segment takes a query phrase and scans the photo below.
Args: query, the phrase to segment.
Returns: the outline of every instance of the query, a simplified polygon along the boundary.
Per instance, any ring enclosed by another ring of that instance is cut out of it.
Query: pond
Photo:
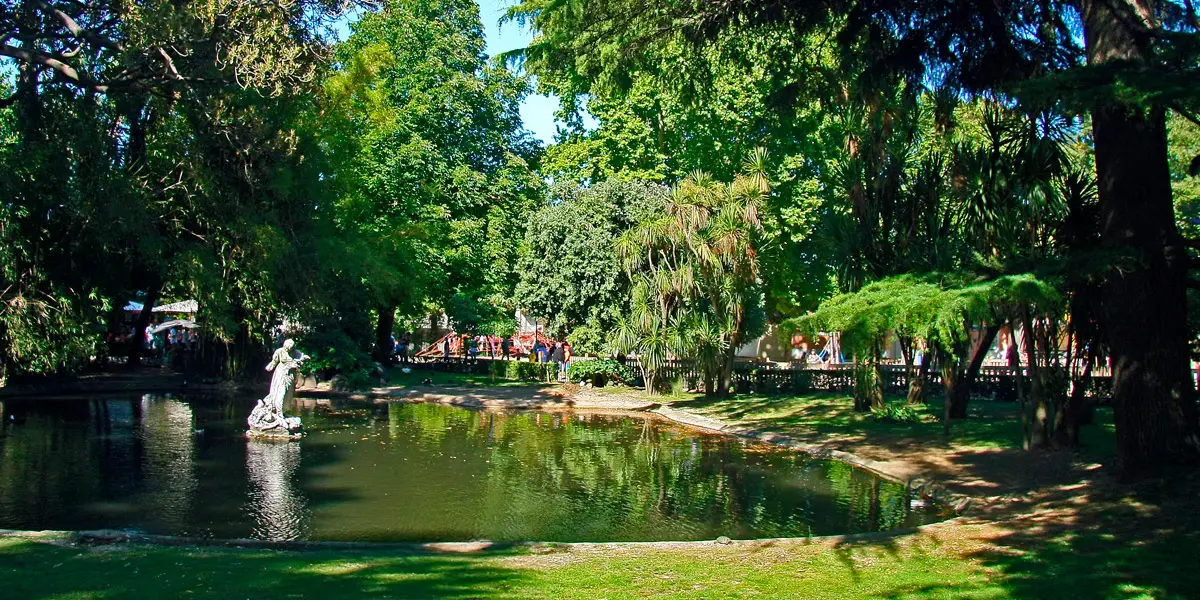
[[[309,434],[297,442],[250,441],[242,435],[253,398],[145,395],[86,400],[11,400],[0,404],[0,528],[34,530],[117,529],[155,534],[274,540],[398,541],[639,541],[737,539],[858,533],[909,527],[946,518],[948,513],[896,484],[849,465],[726,436],[697,433],[649,416],[616,416],[585,413],[482,412],[431,404],[297,400],[291,411],[302,416]]]

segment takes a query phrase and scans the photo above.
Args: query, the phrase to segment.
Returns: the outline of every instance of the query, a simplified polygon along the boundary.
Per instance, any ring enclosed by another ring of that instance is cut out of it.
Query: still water
[[[290,412],[302,415],[309,435],[296,442],[262,442],[244,438],[245,419],[255,399],[149,395],[91,400],[8,401],[0,404],[0,529],[118,529],[159,534],[276,540],[410,541],[521,540],[570,541],[694,540],[843,534],[908,527],[945,518],[945,511],[913,496],[903,487],[852,467],[725,436],[698,434],[652,418],[568,413],[491,413],[427,404],[297,400]]]

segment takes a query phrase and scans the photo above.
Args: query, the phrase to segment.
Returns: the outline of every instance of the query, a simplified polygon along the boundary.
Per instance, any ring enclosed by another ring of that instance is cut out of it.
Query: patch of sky
[[[499,23],[505,12],[513,4],[513,0],[480,0],[480,14],[485,32],[487,55],[493,56],[512,50],[526,47],[532,38],[532,32],[514,22]],[[559,128],[563,123],[555,118],[555,113],[560,109],[560,101],[556,96],[544,94],[531,94],[521,103],[520,112],[525,127],[545,146],[553,143]],[[361,13],[354,12],[349,14],[335,25],[338,39],[344,39],[350,35],[350,24],[360,17]],[[583,120],[585,128],[592,129],[598,125],[595,119],[585,112]]]

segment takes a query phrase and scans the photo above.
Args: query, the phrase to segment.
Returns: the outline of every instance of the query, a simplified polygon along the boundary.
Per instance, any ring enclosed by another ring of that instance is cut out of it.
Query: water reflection
[[[0,529],[119,529],[228,538],[412,541],[491,539],[496,540],[609,541],[775,537],[852,533],[912,526],[941,518],[937,507],[923,504],[901,485],[883,481],[854,467],[723,436],[694,434],[650,418],[563,413],[553,414],[476,412],[431,404],[373,404],[342,401],[298,402],[294,409],[303,416],[310,435],[297,442],[246,440],[244,419],[256,398],[138,396],[133,398],[75,401],[6,401],[0,436]]]
[[[156,508],[154,513],[167,529],[185,530],[190,520],[193,498],[197,488],[194,451],[194,421],[192,407],[178,400],[145,395],[140,400],[141,420],[139,428],[144,469],[145,493],[148,503]],[[114,409],[110,422],[124,420],[124,415]],[[117,403],[116,407],[129,406]]]
[[[297,468],[300,464],[301,449],[299,441],[272,441],[249,439],[246,444],[246,463],[251,485],[249,492],[249,511],[254,521],[253,537],[273,541],[297,540],[305,537],[307,516],[306,502],[296,488],[294,480]]]

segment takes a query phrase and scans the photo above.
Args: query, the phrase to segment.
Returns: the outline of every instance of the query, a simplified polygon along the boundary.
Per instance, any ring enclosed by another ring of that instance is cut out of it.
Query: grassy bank
[[[88,549],[63,548],[35,542],[0,540],[0,575],[7,598],[288,598],[359,597],[382,598],[678,598],[793,597],[797,598],[942,597],[1005,598],[1004,585],[994,581],[986,567],[960,557],[978,545],[971,539],[947,543],[928,536],[890,545],[791,544],[749,548],[737,546],[610,548],[533,553],[524,550],[499,553],[390,556],[382,553],[312,552],[299,553],[206,548],[104,547]]]
[[[1129,495],[1093,499],[1095,503],[1065,518],[1058,506],[1045,514],[992,522],[944,523],[915,534],[873,537],[851,542],[821,540],[747,544],[596,546],[541,551],[524,549],[485,553],[396,555],[383,552],[274,551],[136,546],[66,547],[13,539],[0,539],[0,584],[7,598],[462,598],[1195,598],[1196,517],[1166,512],[1143,501],[1161,491],[1144,489]]]
[[[943,446],[948,442],[965,447],[999,450],[1018,449],[1022,446],[1022,428],[1018,403],[978,399],[970,404],[968,419],[953,421],[949,438],[945,438],[940,420],[940,406],[926,405],[915,408],[920,421],[913,423],[889,422],[877,419],[870,414],[853,411],[853,399],[840,394],[812,393],[795,396],[741,395],[726,399],[711,400],[699,395],[677,395],[666,398],[672,406],[739,425],[772,432],[821,437],[826,440],[846,440],[852,442],[868,440],[884,443],[907,441]],[[1111,408],[1098,408],[1093,423],[1081,428],[1081,446],[1084,453],[1097,460],[1111,458],[1115,452],[1115,433]]]

